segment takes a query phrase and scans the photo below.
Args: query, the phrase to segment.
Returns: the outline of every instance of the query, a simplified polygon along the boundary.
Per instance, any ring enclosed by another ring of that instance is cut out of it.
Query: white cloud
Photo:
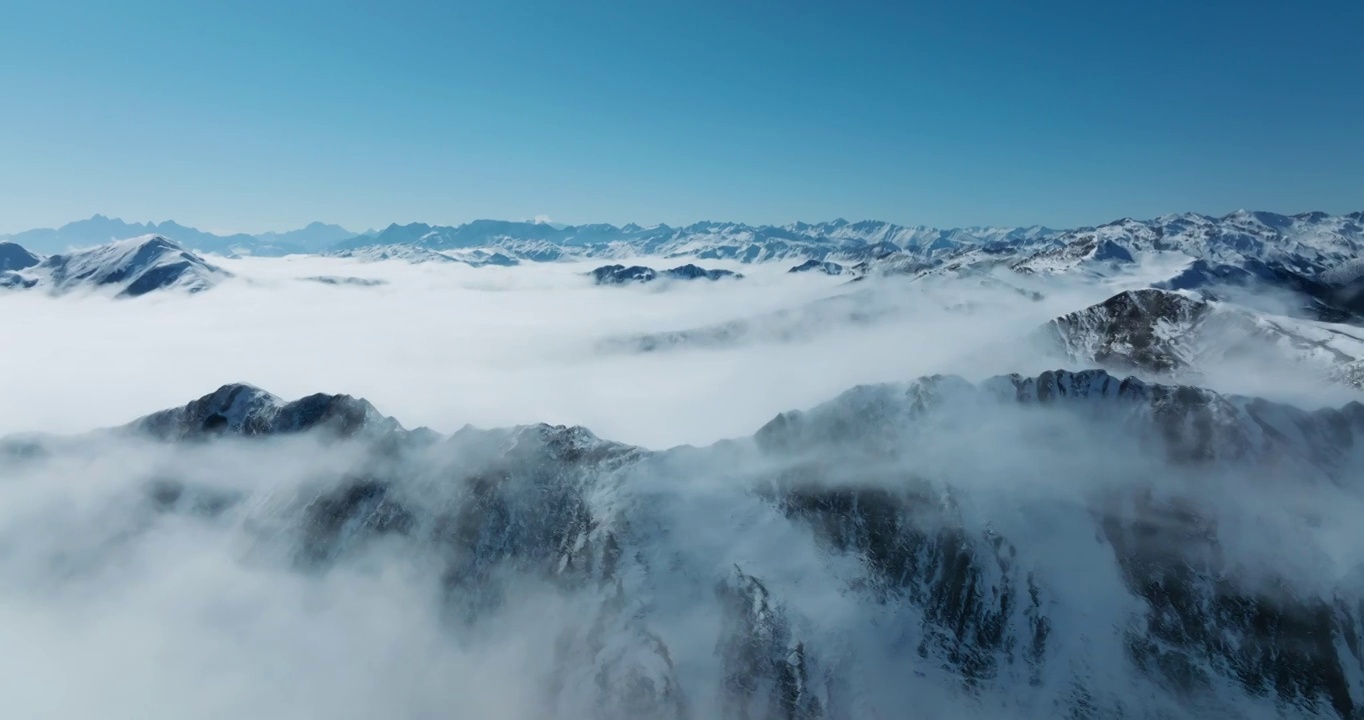
[[[0,433],[37,430],[68,432],[115,424],[204,395],[225,382],[247,381],[289,399],[320,391],[364,396],[404,423],[451,431],[463,425],[494,426],[539,422],[582,424],[604,437],[659,447],[748,434],[780,411],[811,405],[858,383],[899,380],[948,369],[954,355],[1009,333],[1023,333],[1055,314],[1105,291],[1039,303],[1018,302],[1012,295],[981,292],[982,310],[967,314],[945,312],[934,295],[911,289],[886,289],[884,302],[907,309],[903,317],[871,328],[829,328],[805,343],[755,345],[709,352],[601,356],[595,349],[599,339],[623,334],[693,328],[795,307],[861,287],[823,276],[788,275],[783,266],[730,266],[747,274],[745,280],[599,288],[583,275],[594,264],[543,264],[475,269],[451,264],[362,263],[343,259],[307,258],[218,260],[240,277],[193,298],[167,293],[117,303],[101,295],[52,298],[34,292],[5,298],[13,323],[0,359],[0,376],[24,379],[0,384]],[[318,275],[371,277],[390,281],[379,287],[331,286],[297,280]],[[661,267],[678,262],[643,259]]]
[[[658,448],[748,435],[780,411],[811,406],[860,383],[907,380],[931,372],[987,373],[1040,370],[1051,362],[1015,340],[1053,316],[1105,298],[1120,287],[1042,280],[1043,301],[969,283],[842,282],[839,278],[787,274],[785,266],[737,266],[745,280],[599,288],[583,275],[594,264],[539,264],[508,268],[311,258],[222,260],[238,278],[194,297],[168,293],[119,302],[100,294],[54,298],[34,292],[6,295],[6,346],[0,361],[0,432],[87,430],[186,402],[230,381],[247,381],[290,399],[319,391],[363,396],[410,427],[501,426],[542,421],[584,425],[606,438]],[[439,568],[418,543],[376,546],[322,573],[289,564],[299,505],[354,467],[355,457],[302,440],[150,449],[130,442],[33,465],[0,466],[0,696],[21,717],[207,718],[542,717],[544,699],[527,691],[548,683],[560,637],[590,631],[581,599],[535,586],[519,588],[496,624],[464,626],[443,615]],[[1130,613],[1139,612],[1095,526],[1090,503],[1112,502],[1128,484],[1151,482],[1160,492],[1216,509],[1240,573],[1289,575],[1296,587],[1326,594],[1359,566],[1356,490],[1328,487],[1246,493],[1243,476],[1169,474],[1150,454],[1067,417],[1002,413],[926,428],[889,467],[853,458],[829,476],[899,490],[918,473],[941,478],[972,536],[1023,538],[1012,561],[1043,576],[1055,656],[1040,691],[1003,671],[1018,693],[964,700],[955,690],[961,678],[908,650],[923,638],[918,608],[864,602],[852,589],[866,571],[856,556],[833,552],[750,489],[773,468],[741,452],[689,465],[686,456],[639,475],[602,502],[604,522],[620,511],[657,572],[631,574],[627,608],[665,640],[686,688],[719,687],[713,578],[735,566],[757,570],[829,661],[857,666],[857,709],[915,706],[950,717],[1053,713],[1025,701],[1067,691],[1072,666],[1112,693],[1137,691],[1121,645]],[[874,323],[854,325],[839,315],[796,314],[815,327],[798,340],[638,354],[601,352],[602,339],[766,317],[851,291],[887,313]],[[222,517],[208,520],[148,513],[143,483],[159,475],[180,478],[249,498]],[[439,476],[422,498],[436,507],[461,502],[459,479]],[[334,286],[299,280],[318,275],[384,279],[378,287]],[[716,717],[711,697],[691,695],[694,717]],[[598,679],[574,675],[568,687],[589,694]],[[629,640],[608,635],[613,652]]]

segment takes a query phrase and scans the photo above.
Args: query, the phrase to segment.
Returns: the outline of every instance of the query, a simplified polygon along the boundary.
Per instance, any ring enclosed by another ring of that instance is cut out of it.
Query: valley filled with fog
[[[901,380],[934,373],[968,371],[955,364],[962,356],[1011,336],[1022,337],[1059,314],[1103,300],[1118,289],[1111,286],[1062,287],[1039,302],[1023,302],[1009,289],[978,288],[964,292],[953,284],[866,288],[827,276],[792,275],[780,264],[750,268],[743,281],[600,288],[584,277],[594,263],[548,263],[509,268],[479,268],[296,256],[218,261],[237,276],[208,292],[111,302],[102,294],[56,297],[29,293],[4,299],[17,319],[0,370],[7,377],[41,374],[0,388],[4,407],[26,409],[0,418],[0,431],[82,431],[113,424],[202,395],[226,382],[247,382],[288,398],[321,391],[344,392],[368,399],[403,422],[451,432],[466,424],[488,427],[542,422],[587,426],[607,437],[659,449],[751,433],[778,412],[820,402],[855,384]],[[802,334],[789,340],[759,336],[723,347],[646,352],[610,343],[650,332],[682,331],[752,318],[758,326],[800,325]],[[1036,364],[1028,351],[1016,349],[994,372],[1014,371],[1013,361]],[[885,312],[872,322],[857,325],[844,319],[862,307]],[[316,282],[317,277],[380,280],[377,286]],[[783,311],[810,315],[783,322],[766,317]],[[853,298],[821,314],[819,302]],[[73,414],[67,404],[78,399],[81,412]]]
[[[110,220],[98,216],[97,244],[69,227],[0,241],[0,613],[0,689],[16,717],[423,718],[1360,717],[1364,703],[1364,391],[1364,215],[1236,213],[1220,218],[1189,214],[1085,228],[909,228],[880,223],[549,228],[540,223],[392,227],[298,252],[279,238],[107,236]]]

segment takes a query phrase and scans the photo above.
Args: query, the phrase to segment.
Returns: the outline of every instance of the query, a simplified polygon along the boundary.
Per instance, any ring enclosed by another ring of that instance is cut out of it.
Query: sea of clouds
[[[600,287],[584,275],[593,265],[551,262],[511,268],[296,257],[216,259],[236,277],[201,295],[162,293],[118,302],[99,292],[58,297],[22,292],[3,297],[7,346],[0,359],[0,433],[83,433],[187,402],[229,382],[248,382],[288,399],[322,391],[364,397],[408,427],[427,426],[441,432],[544,422],[588,427],[600,437],[656,449],[747,437],[780,412],[817,405],[858,384],[905,381],[932,373],[959,373],[973,380],[1004,372],[1036,372],[1056,365],[1026,340],[1040,324],[1144,282],[1140,279],[1064,281],[1010,277],[1007,284],[958,279],[913,283],[786,273],[786,266],[708,265],[743,271],[745,280]],[[261,443],[171,447],[119,439],[0,468],[0,695],[18,718],[472,718],[603,717],[596,677],[579,672],[553,702],[543,690],[562,669],[552,639],[585,625],[602,600],[519,583],[492,623],[452,627],[442,605],[438,563],[420,543],[377,543],[319,572],[302,572],[289,560],[299,498],[326,491],[360,461],[348,449],[297,438]],[[913,473],[931,477],[956,505],[951,521],[1016,540],[1022,564],[1045,576],[1059,659],[1032,690],[994,694],[965,705],[950,671],[912,658],[914,622],[851,592],[861,572],[857,559],[832,552],[761,496],[777,469],[749,451],[671,455],[601,502],[632,519],[641,564],[660,574],[634,580],[638,612],[668,644],[694,718],[719,716],[715,583],[736,567],[761,575],[826,668],[855,679],[838,707],[848,717],[903,717],[906,706],[930,717],[1046,717],[1084,662],[1083,678],[1157,714],[1182,708],[1122,664],[1122,626],[1140,604],[1127,590],[1093,524],[1093,509],[1139,484],[1199,506],[1218,508],[1229,566],[1249,583],[1325,596],[1357,588],[1359,488],[1351,485],[1248,485],[1236,474],[1179,475],[1111,433],[1062,416],[1019,415],[1010,410],[928,428],[886,466],[847,457],[835,476],[860,488],[891,488]],[[221,516],[150,512],[147,481],[170,476],[246,499]],[[731,342],[636,352],[620,339],[716,327],[737,320],[759,329]],[[1220,706],[1252,718],[1275,713],[1223,686]],[[1284,392],[1338,406],[1336,391],[1284,379]],[[1264,379],[1238,370],[1215,381],[1245,386]],[[379,283],[320,283],[315,277],[359,278]]]

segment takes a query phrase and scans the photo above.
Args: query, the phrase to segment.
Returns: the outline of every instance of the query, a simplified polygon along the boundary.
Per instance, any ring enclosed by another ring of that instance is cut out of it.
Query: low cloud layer
[[[653,447],[706,442],[750,432],[778,412],[819,402],[857,383],[901,380],[932,372],[968,372],[956,362],[963,354],[1004,338],[1022,335],[1055,315],[1106,297],[1109,287],[1052,287],[1045,299],[1032,303],[1007,290],[860,283],[848,285],[838,278],[787,274],[780,265],[744,267],[744,281],[597,288],[583,275],[592,265],[550,264],[475,269],[449,264],[368,263],[311,258],[220,260],[237,278],[191,298],[168,293],[115,303],[100,295],[56,297],[19,293],[4,299],[11,322],[0,375],[15,380],[0,387],[0,433],[35,430],[68,432],[115,424],[204,394],[227,382],[248,382],[288,398],[321,391],[363,396],[404,423],[451,431],[465,424],[496,426],[540,422],[586,425],[606,437]],[[741,347],[673,355],[601,353],[600,340],[626,335],[702,327],[806,307],[821,299],[853,292],[870,292],[878,305],[898,312],[870,328],[825,321],[799,343],[744,343]],[[385,280],[385,285],[325,284],[302,280],[319,276]],[[1004,362],[981,373],[1007,370]]]
[[[1290,408],[1240,405],[1196,392],[1117,402],[1112,394],[1020,406],[1007,378],[978,389],[952,380],[847,391],[853,386],[955,372],[972,379],[1005,372],[1039,372],[1057,361],[1030,341],[1050,319],[1142,282],[985,277],[848,283],[779,266],[745,266],[743,281],[595,287],[589,265],[524,265],[516,268],[368,263],[326,257],[221,261],[236,277],[197,296],[165,293],[119,302],[100,294],[4,296],[13,350],[0,354],[0,432],[72,433],[121,424],[238,380],[291,399],[320,391],[369,399],[407,426],[448,432],[542,422],[586,425],[601,438],[650,447],[656,455],[551,428],[403,439],[390,446],[316,435],[164,443],[115,434],[0,448],[0,693],[18,717],[111,718],[884,718],[911,708],[936,717],[1342,717],[1362,702],[1358,518],[1364,503],[1354,471],[1362,464],[1353,415],[1317,422]],[[732,342],[660,351],[609,348],[613,339],[720,326],[739,320],[760,331]],[[1335,407],[1346,397],[1293,375],[1277,389]],[[1226,435],[1206,458],[1175,457],[1211,426]],[[1255,364],[1228,369],[1210,383],[1253,383]],[[877,308],[868,322],[847,322],[833,307]],[[1295,451],[1255,455],[1256,441]]]

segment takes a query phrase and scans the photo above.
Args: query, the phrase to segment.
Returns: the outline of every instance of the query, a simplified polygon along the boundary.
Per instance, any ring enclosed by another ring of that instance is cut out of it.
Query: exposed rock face
[[[1334,488],[1357,480],[1364,449],[1364,405],[1310,411],[1188,387],[1151,384],[1098,371],[1054,371],[1034,377],[1003,376],[975,385],[949,375],[855,389],[813,410],[783,413],[746,440],[655,453],[603,440],[582,428],[541,425],[498,430],[464,429],[448,437],[404,429],[361,399],[322,394],[287,403],[251,386],[229,385],[184,407],[150,415],[122,429],[163,443],[237,436],[245,453],[263,438],[310,433],[375,448],[348,473],[302,493],[280,516],[299,570],[324,573],[371,545],[394,542],[437,563],[447,619],[454,629],[492,623],[530,587],[577,604],[576,620],[545,639],[554,670],[542,692],[550,708],[602,718],[851,718],[891,712],[930,688],[968,711],[990,716],[992,707],[1029,717],[1230,717],[1247,708],[1355,718],[1364,700],[1360,650],[1364,588],[1343,580],[1326,591],[1297,587],[1287,566],[1247,575],[1222,524],[1248,521],[1201,489],[1233,477],[1250,494],[1263,482]],[[147,487],[155,511],[209,519],[250,511],[246,496],[161,478]],[[1088,444],[1104,440],[1150,465],[1134,470],[1093,458]],[[692,530],[716,510],[733,514],[719,543]],[[768,532],[785,537],[779,557],[745,552]],[[1054,526],[1074,529],[1060,553],[1037,546]],[[1057,476],[1069,490],[1043,492],[1022,478]],[[979,455],[1019,453],[994,471]],[[971,458],[942,443],[949,432],[963,438]],[[1069,477],[1075,457],[1090,458],[1083,477]],[[1012,432],[1030,441],[1006,450]],[[999,423],[982,430],[982,411]]]
[[[1364,358],[1364,332],[1352,326],[1329,324],[1248,311],[1234,306],[1209,301],[1189,293],[1155,289],[1122,292],[1101,303],[1057,318],[1039,330],[1035,337],[1044,350],[1053,351],[1067,362],[1096,365],[1119,372],[1138,372],[1151,377],[1166,379],[1196,379],[1205,368],[1227,367],[1236,362],[1252,363],[1259,372],[1289,370],[1364,388],[1351,369]]]
[[[705,279],[714,281],[725,278],[742,279],[743,275],[731,271],[716,269],[707,270],[692,264],[687,264],[659,272],[644,266],[607,265],[597,268],[590,273],[598,285],[620,285],[632,283],[644,283],[662,279],[686,280]]]
[[[717,584],[716,593],[721,610],[723,627],[717,650],[724,676],[721,702],[725,717],[742,718],[785,718],[793,720],[812,720],[823,717],[828,690],[812,667],[803,642],[793,636],[781,608],[774,603],[767,589],[759,580],[736,569],[732,577]]]
[[[799,265],[792,267],[788,272],[792,273],[813,272],[817,272],[828,275],[835,276],[846,274],[850,271],[841,264],[834,262],[811,259]]]
[[[381,416],[369,402],[344,395],[317,394],[287,403],[264,391],[246,384],[234,384],[225,386],[183,407],[159,412],[141,419],[128,426],[130,430],[164,440],[197,440],[218,435],[262,436],[296,433],[317,429],[345,438],[361,433],[384,433],[403,429],[396,421]]]
[[[1206,302],[1175,293],[1149,289],[1121,293],[1097,305],[1057,318],[1047,328],[1070,357],[1088,359],[1107,367],[1164,372],[1187,367],[1192,361],[1193,350],[1182,341],[1211,311]]]

